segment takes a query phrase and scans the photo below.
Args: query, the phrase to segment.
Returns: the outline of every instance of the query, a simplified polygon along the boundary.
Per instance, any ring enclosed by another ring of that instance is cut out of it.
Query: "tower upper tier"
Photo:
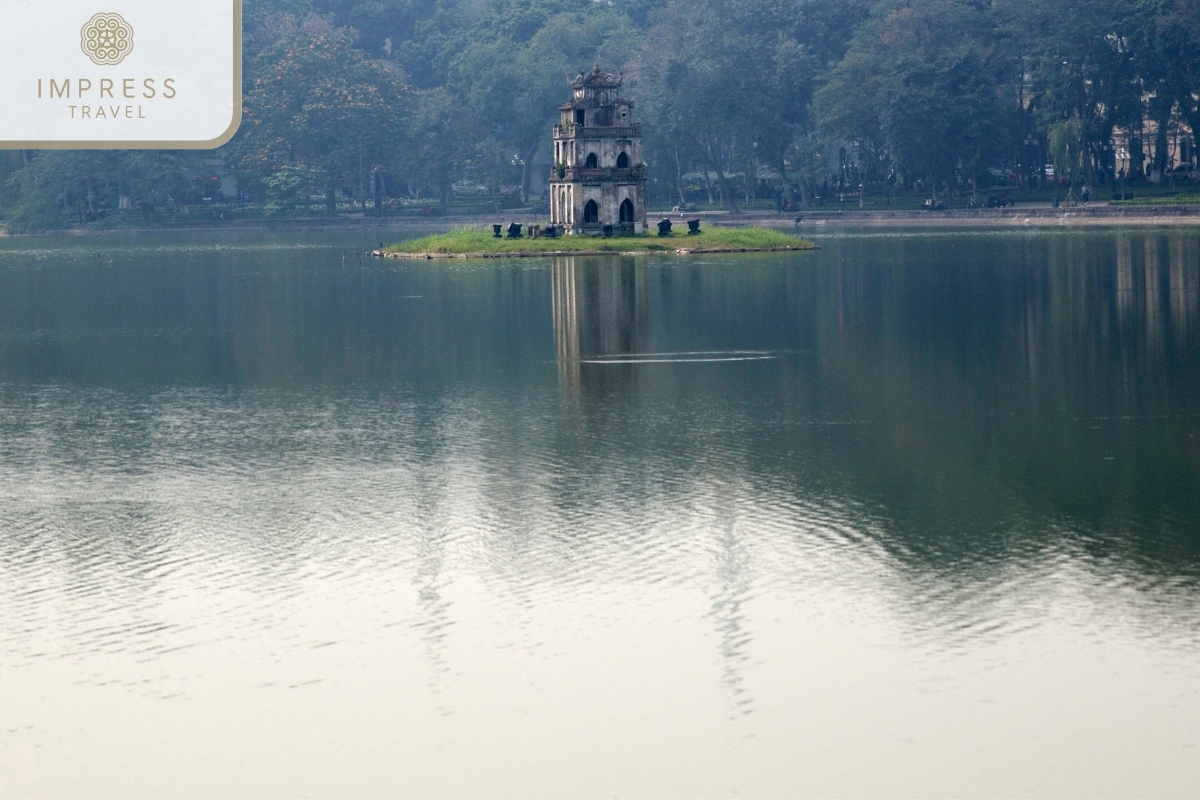
[[[572,92],[571,99],[559,107],[561,115],[561,127],[565,129],[572,125],[584,127],[633,127],[632,111],[635,103],[620,96],[622,77],[604,73],[597,64],[590,72],[581,73],[573,78],[567,76]]]

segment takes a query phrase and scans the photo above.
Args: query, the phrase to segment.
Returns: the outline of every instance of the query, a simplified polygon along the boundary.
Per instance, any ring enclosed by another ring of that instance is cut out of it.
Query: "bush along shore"
[[[809,240],[775,230],[760,228],[709,228],[694,234],[675,231],[665,237],[652,233],[607,238],[581,235],[552,238],[544,236],[497,237],[492,231],[475,228],[463,228],[457,230],[404,241],[372,252],[373,256],[391,258],[480,258],[569,255],[627,254],[667,254],[788,251],[816,249],[816,245]]]

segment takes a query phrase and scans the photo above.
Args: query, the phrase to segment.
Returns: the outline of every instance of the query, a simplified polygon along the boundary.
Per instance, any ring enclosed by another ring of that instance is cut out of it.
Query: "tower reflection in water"
[[[634,258],[566,258],[556,259],[552,267],[552,301],[559,383],[570,398],[596,398],[601,402],[581,404],[589,410],[579,416],[602,440],[621,441],[631,419],[605,410],[606,400],[637,387],[646,374],[647,364],[657,362],[660,357],[713,355],[708,353],[650,353],[647,266]],[[721,497],[720,509],[710,521],[718,579],[711,595],[710,617],[716,628],[721,658],[721,681],[729,696],[729,717],[746,716],[754,711],[754,699],[745,685],[745,670],[753,637],[746,627],[746,612],[743,606],[751,594],[750,561],[742,538],[735,532],[736,478],[717,466],[705,478]]]
[[[648,341],[648,297],[646,268],[631,257],[612,259],[566,257],[555,260],[552,266],[552,298],[556,351],[560,385],[568,390],[602,394],[621,386],[629,386],[637,381],[638,366],[617,357],[645,352]]]

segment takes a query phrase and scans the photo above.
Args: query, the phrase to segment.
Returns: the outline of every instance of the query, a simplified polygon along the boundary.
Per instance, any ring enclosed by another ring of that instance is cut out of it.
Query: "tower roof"
[[[572,109],[611,107],[621,103],[631,108],[634,103],[620,98],[620,89],[622,82],[622,76],[605,73],[597,63],[589,72],[581,72],[576,77],[566,76],[572,91],[572,98],[560,107],[560,111],[568,111]]]
[[[593,90],[602,89],[618,89],[622,83],[623,76],[619,74],[615,76],[603,72],[597,63],[590,72],[578,74],[575,78],[567,77],[572,89],[589,89]]]

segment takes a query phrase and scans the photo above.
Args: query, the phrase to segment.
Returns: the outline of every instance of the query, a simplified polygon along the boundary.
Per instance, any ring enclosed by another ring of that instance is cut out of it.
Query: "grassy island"
[[[762,228],[722,228],[706,228],[698,235],[676,232],[666,237],[650,234],[604,238],[578,235],[555,238],[494,238],[491,230],[466,228],[401,242],[373,253],[377,256],[398,258],[495,257],[513,257],[554,255],[694,253],[807,250],[816,248],[811,241],[781,232]]]

